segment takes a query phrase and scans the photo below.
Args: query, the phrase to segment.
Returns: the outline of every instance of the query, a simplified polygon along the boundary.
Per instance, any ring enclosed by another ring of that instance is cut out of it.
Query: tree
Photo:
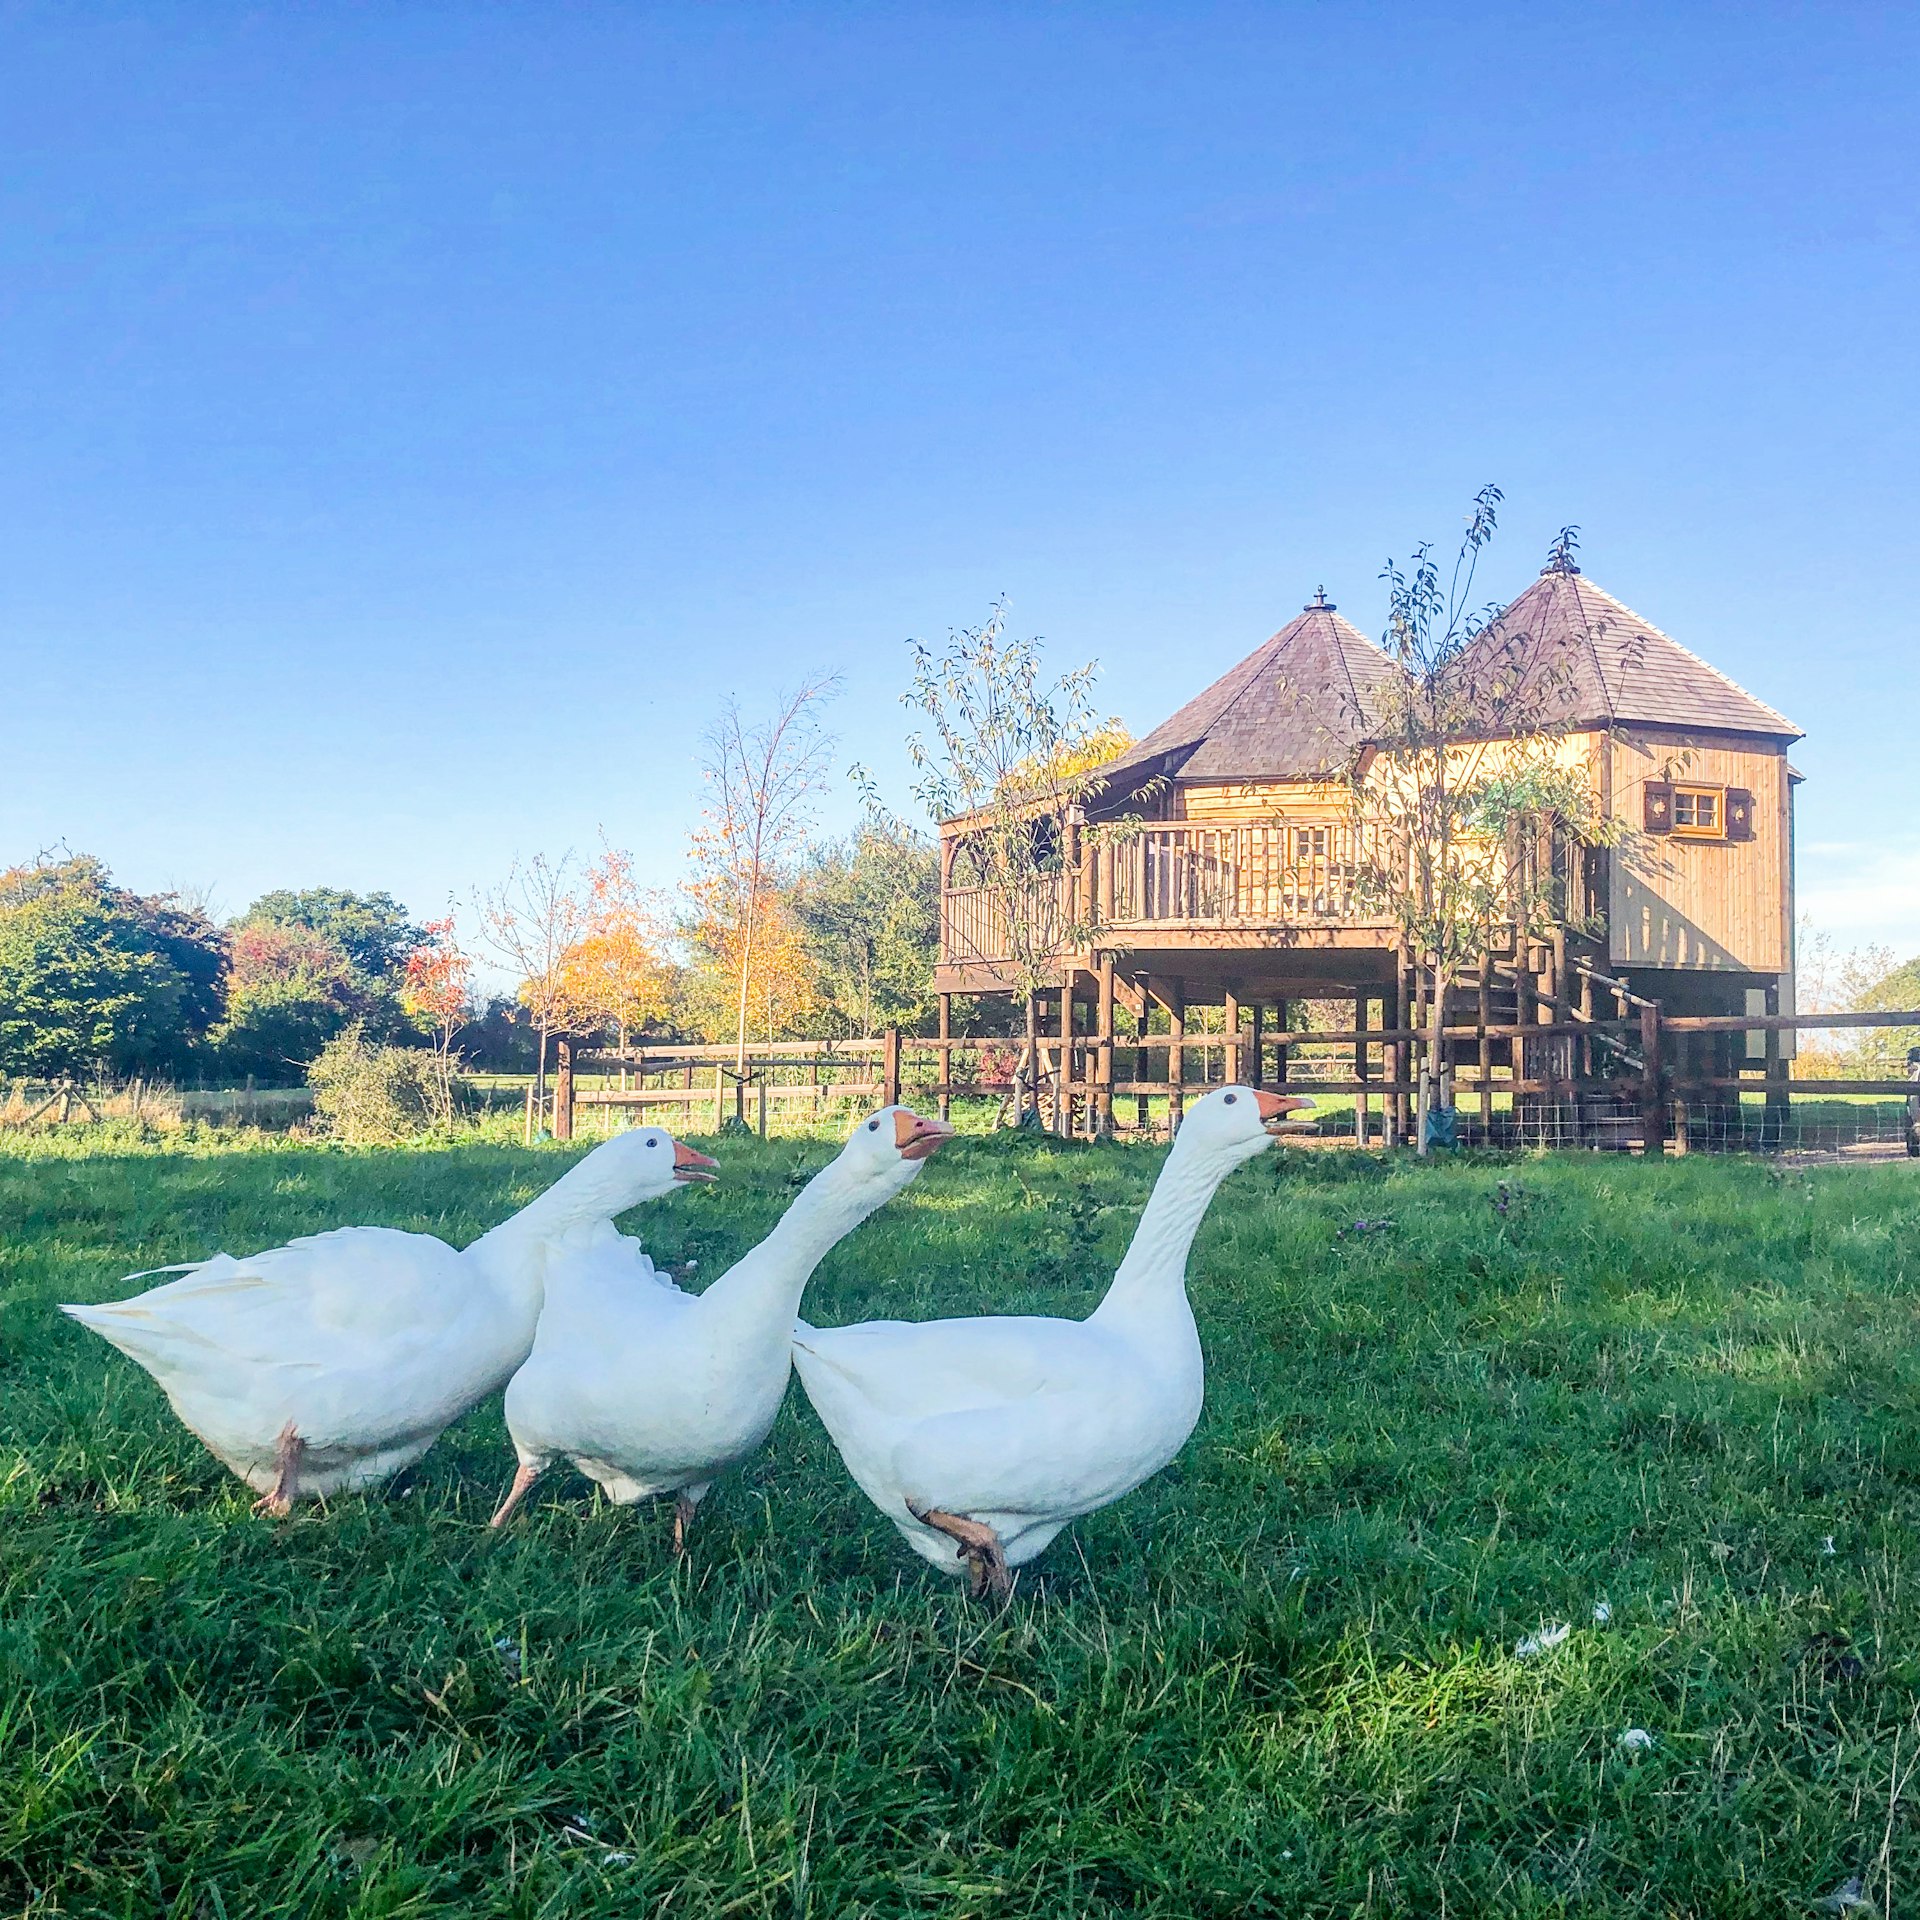
[[[570,1014],[565,981],[565,958],[581,936],[587,911],[574,883],[570,851],[555,861],[542,854],[515,861],[501,887],[475,899],[484,940],[518,975],[517,997],[536,1030],[535,1097],[538,1112],[545,1114],[547,1062],[551,1035],[569,1030]]]
[[[813,978],[818,1011],[839,1036],[869,1038],[880,1028],[918,1026],[930,1009],[939,924],[939,857],[936,845],[906,824],[883,816],[872,818],[848,839],[819,848],[810,856],[793,889],[790,903]]]
[[[86,855],[38,861],[0,874],[0,1068],[50,1076],[103,1068],[125,1073],[179,1066],[202,1036],[213,996],[206,977],[218,954],[217,934],[169,896],[148,900],[116,886],[103,863]]]
[[[631,1035],[665,1018],[673,1003],[677,971],[667,955],[660,908],[635,882],[630,853],[603,844],[601,857],[587,872],[583,932],[562,958],[562,996],[570,1025],[581,1031],[613,1029],[618,1047],[625,1048]]]
[[[1367,722],[1373,746],[1354,761],[1346,786],[1355,829],[1357,897],[1386,916],[1431,982],[1424,1091],[1417,1126],[1418,1152],[1429,1150],[1425,1112],[1443,1099],[1438,1071],[1447,994],[1509,928],[1519,940],[1543,935],[1566,920],[1569,902],[1551,849],[1616,840],[1620,830],[1600,815],[1583,766],[1569,765],[1558,750],[1566,729],[1548,720],[1559,709],[1562,680],[1552,663],[1535,655],[1530,635],[1502,630],[1499,605],[1472,605],[1476,561],[1495,533],[1501,492],[1490,485],[1476,495],[1459,551],[1444,584],[1430,546],[1422,543],[1405,572],[1390,561],[1383,572],[1391,598],[1384,647],[1400,669]],[[1577,531],[1568,527],[1554,544],[1549,563],[1569,564]]]
[[[402,1003],[408,1013],[427,1028],[432,1036],[435,1098],[441,1123],[450,1123],[453,1116],[453,1044],[471,1013],[471,961],[458,945],[454,913],[450,911],[444,918],[424,924],[422,941],[406,958]]]
[[[744,1072],[748,1026],[757,1011],[772,1021],[774,1005],[797,998],[790,972],[774,978],[776,963],[789,966],[797,943],[763,941],[762,932],[777,913],[776,897],[803,848],[812,822],[812,802],[824,784],[833,740],[820,723],[820,709],[838,690],[838,678],[814,673],[778,700],[770,717],[749,725],[731,697],[704,738],[703,774],[710,790],[702,827],[692,838],[693,874],[687,889],[699,912],[693,937],[730,982],[737,1072]]]
[[[363,894],[332,888],[273,891],[256,899],[229,929],[230,964],[225,1017],[216,1037],[228,1073],[272,1074],[290,1067],[303,1070],[325,1045],[354,1025],[370,1043],[417,1043],[424,1035],[403,1006],[407,959],[426,936],[387,892]]]
[[[408,958],[424,942],[424,930],[411,922],[407,909],[383,891],[365,894],[330,888],[277,890],[259,897],[241,917],[240,925],[304,927],[332,941],[364,981],[398,983],[404,976]]]
[[[1009,639],[1004,604],[995,604],[984,626],[952,632],[942,649],[910,641],[914,671],[902,703],[926,717],[931,731],[910,735],[907,746],[920,776],[913,793],[932,820],[964,822],[955,858],[984,899],[991,944],[1005,951],[973,956],[996,964],[1025,999],[1025,1085],[1029,1102],[1037,1098],[1037,995],[1056,978],[1061,951],[1093,937],[1080,889],[1073,885],[1081,804],[1101,787],[1095,768],[1106,761],[1116,722],[1097,722],[1090,695],[1096,668],[1090,663],[1046,683],[1039,639]],[[1129,822],[1099,831],[1124,833]],[[1037,1104],[1020,1117],[1037,1118]]]
[[[226,1014],[211,1036],[226,1073],[274,1077],[290,1070],[302,1073],[324,1047],[362,1017],[366,1004],[362,980],[343,951],[331,939],[302,924],[240,924],[230,930]]]

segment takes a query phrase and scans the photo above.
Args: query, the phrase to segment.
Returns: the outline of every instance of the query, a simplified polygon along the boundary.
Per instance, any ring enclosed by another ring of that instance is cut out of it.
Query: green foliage
[[[411,922],[405,908],[384,891],[362,894],[330,887],[299,890],[276,890],[258,898],[241,918],[242,925],[308,929],[330,941],[346,958],[356,977],[363,981],[396,980],[404,975],[407,956],[425,941],[425,930]]]
[[[1058,1540],[999,1617],[915,1559],[855,1489],[797,1393],[763,1454],[720,1483],[676,1562],[660,1511],[613,1511],[560,1471],[504,1539],[483,1524],[513,1468],[497,1404],[478,1409],[435,1447],[410,1498],[341,1497],[285,1526],[263,1525],[141,1372],[56,1311],[57,1300],[118,1297],[125,1271],[365,1220],[470,1241],[571,1164],[559,1149],[314,1150],[247,1141],[180,1148],[11,1138],[0,1159],[0,1906],[34,1912],[465,1916],[673,1915],[1344,1920],[1366,1914],[1750,1920],[1807,1912],[1856,1873],[1878,1913],[1904,1912],[1920,1849],[1904,1800],[1920,1681],[1920,1345],[1913,1340],[1920,1192],[1906,1167],[1788,1174],[1746,1162],[1537,1159],[1495,1166],[1284,1151],[1232,1177],[1199,1236],[1191,1286],[1210,1369],[1202,1426],[1171,1469]],[[1124,1246],[1160,1155],[1004,1136],[960,1142],[828,1260],[806,1299],[810,1319],[1088,1309]],[[660,1261],[712,1277],[769,1229],[829,1145],[728,1141],[722,1187],[677,1195],[631,1220]],[[1555,1621],[1574,1632],[1537,1659],[1512,1649]]]
[[[838,1037],[868,1037],[889,1025],[917,1028],[932,1006],[932,971],[937,954],[939,907],[939,854],[926,838],[895,822],[865,825],[846,841],[817,849],[793,886],[792,907],[814,978],[817,1027]]]
[[[217,1010],[221,957],[220,938],[205,917],[174,898],[142,898],[114,885],[106,866],[87,855],[0,874],[0,1070],[37,1075],[84,1073],[101,1066],[118,1073],[176,1071],[184,1067]]]
[[[446,1118],[433,1054],[423,1049],[373,1044],[356,1025],[323,1046],[306,1071],[315,1095],[315,1110],[324,1131],[351,1145],[391,1144],[416,1136]]]
[[[316,889],[272,892],[257,900],[231,929],[226,1018],[212,1036],[226,1073],[284,1080],[298,1075],[325,1045],[354,1025],[375,1042],[420,1041],[425,1035],[402,1005],[406,955],[426,937],[389,895]]]
[[[1884,973],[1860,994],[1858,1004],[1861,1011],[1897,1012],[1920,1009],[1920,955]],[[1870,1077],[1895,1077],[1905,1071],[1907,1051],[1920,1043],[1920,1028],[1863,1029],[1860,1036],[1863,1063]]]

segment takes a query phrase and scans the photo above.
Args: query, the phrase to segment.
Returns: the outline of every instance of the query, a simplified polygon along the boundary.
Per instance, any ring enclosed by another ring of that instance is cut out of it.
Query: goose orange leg
[[[283,1427],[276,1441],[276,1480],[273,1489],[254,1503],[251,1509],[253,1515],[269,1514],[275,1517],[286,1517],[298,1495],[299,1466],[305,1446],[290,1421]]]
[[[1012,1580],[1000,1540],[990,1526],[935,1508],[917,1509],[908,1502],[908,1510],[918,1520],[957,1541],[957,1557],[968,1563],[971,1597],[978,1600],[990,1592],[996,1600],[1006,1601],[1011,1592]]]
[[[542,1470],[540,1465],[522,1463],[519,1467],[506,1497],[492,1516],[489,1524],[493,1529],[502,1526],[514,1511],[538,1478]]]

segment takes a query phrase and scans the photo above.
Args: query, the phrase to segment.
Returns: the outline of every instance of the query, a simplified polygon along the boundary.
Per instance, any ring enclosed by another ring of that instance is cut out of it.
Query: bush
[[[411,1138],[432,1127],[439,1117],[440,1094],[432,1055],[425,1050],[373,1044],[356,1025],[323,1047],[306,1072],[309,1085],[314,1089],[316,1114],[323,1130],[351,1145],[384,1144]]]

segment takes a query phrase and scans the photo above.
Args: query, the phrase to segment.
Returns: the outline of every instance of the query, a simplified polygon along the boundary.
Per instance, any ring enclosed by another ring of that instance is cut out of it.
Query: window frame
[[[1727,838],[1727,787],[1710,783],[1673,781],[1672,786],[1672,821],[1669,831],[1673,837],[1704,842],[1725,842]],[[1711,799],[1714,811],[1714,823],[1710,826],[1681,822],[1682,796],[1690,800]]]

